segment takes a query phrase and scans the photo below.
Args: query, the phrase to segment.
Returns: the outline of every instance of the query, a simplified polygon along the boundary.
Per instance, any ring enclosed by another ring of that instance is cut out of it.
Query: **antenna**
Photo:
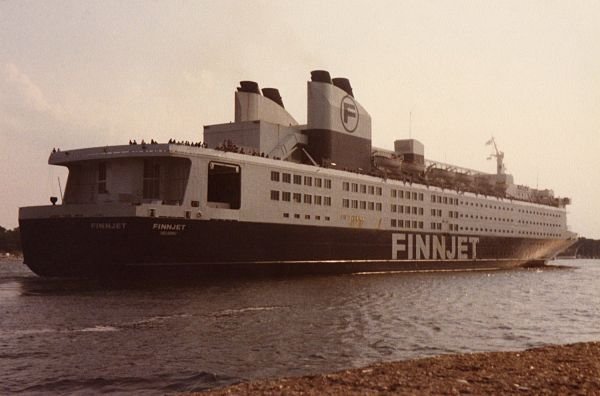
[[[412,111],[410,111],[409,114],[409,138],[412,139]]]

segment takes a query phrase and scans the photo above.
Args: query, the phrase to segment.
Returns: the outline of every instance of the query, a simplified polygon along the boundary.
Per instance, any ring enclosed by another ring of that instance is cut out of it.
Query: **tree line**
[[[577,242],[568,249],[559,255],[565,257],[590,258],[600,258],[600,240],[589,239],[584,237],[580,237]]]
[[[21,253],[21,245],[19,228],[18,227],[12,230],[8,230],[0,225],[0,253],[7,253],[5,252],[16,254]]]

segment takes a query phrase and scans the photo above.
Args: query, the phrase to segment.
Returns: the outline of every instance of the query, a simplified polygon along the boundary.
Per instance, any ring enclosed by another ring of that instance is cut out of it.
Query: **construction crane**
[[[495,139],[492,135],[491,139],[486,142],[486,145],[493,145],[495,152],[495,153],[490,154],[487,159],[490,160],[495,157],[496,158],[497,166],[497,175],[504,175],[506,170],[506,169],[503,162],[504,157],[504,153],[498,149],[497,145],[495,141]]]

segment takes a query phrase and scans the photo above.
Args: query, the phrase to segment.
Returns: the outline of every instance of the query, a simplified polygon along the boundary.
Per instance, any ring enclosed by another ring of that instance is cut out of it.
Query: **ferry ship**
[[[40,276],[97,276],[125,272],[140,274],[160,270],[231,276],[239,274],[344,273],[395,271],[490,270],[544,263],[575,242],[576,235],[567,228],[566,207],[571,200],[554,196],[553,192],[517,185],[503,167],[504,155],[491,139],[498,168],[491,174],[426,159],[423,144],[415,139],[397,139],[391,149],[375,148],[371,142],[371,116],[356,98],[348,78],[332,78],[327,71],[316,70],[307,83],[307,124],[300,125],[285,108],[279,90],[272,88],[259,89],[257,82],[242,81],[235,94],[235,122],[204,126],[203,144],[171,140],[167,143],[147,142],[52,152],[48,164],[68,167],[69,174],[63,197],[51,197],[51,205],[20,208],[19,219],[25,263]]]

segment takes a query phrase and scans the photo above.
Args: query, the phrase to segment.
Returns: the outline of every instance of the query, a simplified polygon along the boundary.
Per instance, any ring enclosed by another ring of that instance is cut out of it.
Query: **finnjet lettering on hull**
[[[183,224],[171,224],[155,223],[151,226],[153,231],[158,231],[160,236],[177,236],[180,231],[184,231],[187,225]]]
[[[478,237],[457,236],[426,234],[398,233],[392,233],[392,259],[397,260],[401,259],[416,260],[422,259],[443,260],[449,260],[456,259],[460,260],[473,259],[477,259],[477,244],[480,242]]]

